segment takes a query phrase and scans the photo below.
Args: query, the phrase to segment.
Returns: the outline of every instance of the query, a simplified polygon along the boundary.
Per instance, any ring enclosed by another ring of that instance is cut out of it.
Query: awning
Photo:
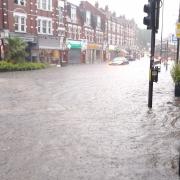
[[[127,54],[129,53],[124,49],[120,49],[120,52]]]
[[[60,49],[60,42],[59,38],[54,38],[50,36],[41,36],[43,37],[39,36],[38,39],[39,49],[49,49],[54,50],[52,49],[56,50],[54,49]]]
[[[67,42],[67,47],[70,49],[81,49],[82,45],[81,46],[81,41],[77,41],[69,40]]]

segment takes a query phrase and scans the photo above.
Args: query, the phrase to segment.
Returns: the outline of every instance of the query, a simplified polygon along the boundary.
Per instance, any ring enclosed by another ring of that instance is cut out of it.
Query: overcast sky
[[[129,19],[130,19],[134,18],[139,27],[144,29],[146,28],[143,24],[143,17],[147,15],[143,12],[143,6],[149,1],[147,0],[98,0],[99,4],[99,6],[104,8],[106,4],[107,5],[108,5],[110,10],[113,11],[115,11],[117,15],[123,15],[123,14]],[[164,0],[164,20],[163,37],[164,37],[171,33],[175,33],[175,24],[178,18],[179,4],[180,0]],[[73,3],[78,5],[80,1],[78,0],[67,0]],[[158,35],[156,36],[160,37],[161,31],[161,25],[162,23],[160,21],[160,26]],[[94,5],[96,1],[97,0],[89,0],[87,1]],[[162,10],[161,8],[161,12],[162,14]],[[162,19],[160,16],[160,20]]]

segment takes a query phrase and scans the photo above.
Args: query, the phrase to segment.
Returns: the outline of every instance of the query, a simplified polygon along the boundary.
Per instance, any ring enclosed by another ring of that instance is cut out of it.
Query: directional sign
[[[177,42],[177,37],[173,34],[172,33],[171,40],[173,42]]]
[[[180,38],[180,23],[178,23],[180,22],[176,23],[176,37],[179,38]]]

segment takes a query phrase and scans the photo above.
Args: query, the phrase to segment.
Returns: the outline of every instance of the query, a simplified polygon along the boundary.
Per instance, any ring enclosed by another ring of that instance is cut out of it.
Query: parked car
[[[126,58],[128,61],[135,61],[136,60],[134,56],[132,55],[127,55]]]
[[[122,65],[129,64],[129,61],[124,57],[118,57],[114,58],[111,62],[110,60],[109,65]]]

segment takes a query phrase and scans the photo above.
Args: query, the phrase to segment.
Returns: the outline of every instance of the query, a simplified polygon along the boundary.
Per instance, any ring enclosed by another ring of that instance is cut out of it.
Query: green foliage
[[[8,49],[6,55],[7,59],[11,60],[10,61],[10,62],[15,63],[21,63],[25,62],[26,51],[25,50],[27,46],[26,42],[25,42],[21,39],[17,37],[15,37],[11,38],[13,37],[7,39],[8,43]]]
[[[180,83],[180,64],[174,64],[174,65],[171,70],[171,75],[174,82],[175,83]]]
[[[42,63],[18,63],[15,64],[10,62],[4,61],[0,61],[0,72],[15,71],[22,71],[31,70],[42,69],[47,67],[47,65]]]

